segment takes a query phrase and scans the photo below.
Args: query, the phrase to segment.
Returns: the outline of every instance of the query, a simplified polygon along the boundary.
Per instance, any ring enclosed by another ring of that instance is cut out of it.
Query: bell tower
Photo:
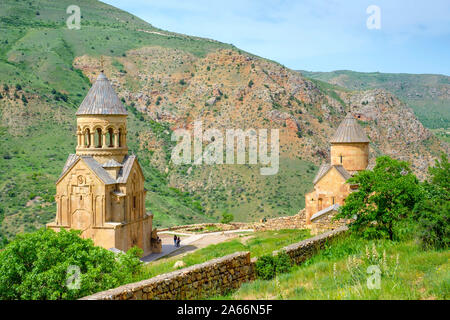
[[[330,151],[331,155],[331,165],[342,165],[348,172],[361,171],[367,169],[369,158],[369,140],[364,131],[350,112],[341,123],[330,141],[331,145]]]
[[[126,122],[128,114],[108,80],[104,74],[100,73],[96,81],[81,104],[76,114],[77,118],[77,141],[76,154],[79,156],[91,156],[97,161],[102,164],[112,159],[121,163],[128,153],[127,142],[127,129]]]
[[[128,154],[127,141],[127,112],[105,75],[101,72],[77,111],[77,145],[75,154],[70,154],[56,183],[56,196],[57,209],[55,221],[46,226],[56,231],[63,229],[76,229],[81,231],[81,237],[93,239],[95,245],[109,249],[114,248],[125,252],[134,246],[138,246],[147,254],[153,251],[160,252],[161,244],[152,228],[153,214],[146,212],[145,202],[146,194],[144,174],[136,156]]]

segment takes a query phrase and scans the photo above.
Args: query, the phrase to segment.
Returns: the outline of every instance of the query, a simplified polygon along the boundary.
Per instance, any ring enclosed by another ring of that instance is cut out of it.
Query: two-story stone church
[[[353,190],[357,189],[358,185],[351,185],[346,182],[352,175],[367,168],[369,160],[369,140],[364,131],[359,125],[354,117],[349,113],[342,122],[331,139],[330,141],[331,145],[330,152],[331,164],[322,164],[314,180],[314,190],[305,195],[306,220],[306,224],[309,225],[320,220],[327,220],[335,214],[340,206],[344,204],[346,198]]]
[[[82,231],[82,237],[93,239],[94,243],[107,249],[115,248],[124,251],[136,246],[141,247],[146,255],[152,251],[151,247],[152,225],[153,215],[145,213],[145,200],[144,175],[136,157],[128,154],[127,141],[127,112],[105,75],[101,72],[77,111],[77,141],[76,154],[70,154],[59,178],[56,183],[56,195],[57,211],[55,221],[46,226],[57,231],[61,229],[77,229]]]

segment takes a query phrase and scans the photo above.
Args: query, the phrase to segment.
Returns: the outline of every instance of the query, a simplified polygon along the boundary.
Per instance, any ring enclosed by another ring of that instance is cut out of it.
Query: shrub
[[[286,273],[290,271],[292,267],[292,262],[290,257],[286,252],[282,251],[278,253],[278,254],[276,257],[276,274]]]
[[[278,274],[289,272],[291,270],[292,264],[291,260],[289,256],[286,252],[282,251],[275,256],[270,254],[261,256],[255,263],[257,277],[264,280],[269,280],[274,278]]]
[[[221,224],[222,223],[227,224],[233,221],[234,217],[233,214],[230,213],[226,211],[225,210],[222,214]]]
[[[450,202],[442,199],[426,199],[418,204],[415,209],[415,213],[417,218],[418,228],[418,236],[423,248],[448,248],[450,243],[450,223],[449,219],[450,207]]]
[[[414,207],[422,195],[422,189],[417,178],[412,172],[407,162],[396,160],[387,156],[383,156],[376,159],[376,164],[373,170],[367,170],[360,172],[346,182],[350,184],[358,185],[358,190],[350,194],[347,198],[345,204],[336,218],[356,218],[350,225],[351,230],[359,233],[368,238],[380,238],[387,237],[392,241],[396,236],[394,233],[396,226],[401,220],[409,217]]]
[[[414,209],[414,215],[413,220],[418,222],[418,237],[421,243],[424,248],[448,248],[450,241],[450,226],[449,222],[450,202],[450,165],[446,155],[442,153],[441,161],[436,161],[435,167],[429,167],[430,180],[423,182],[424,195],[419,203],[417,203]]]
[[[273,256],[271,255],[265,255],[260,257],[259,257],[255,264],[257,277],[262,279],[265,280],[269,280],[274,278],[276,273],[275,268],[275,260]]]
[[[131,249],[125,254],[121,254],[117,257],[113,252],[100,247],[94,246],[91,239],[83,239],[79,237],[80,231],[73,230],[69,231],[64,230],[57,232],[47,229],[41,229],[33,233],[18,235],[14,241],[10,242],[0,254],[0,299],[10,300],[14,299],[43,300],[75,299],[124,284],[133,281],[135,277],[141,270],[141,264],[139,257],[142,253],[142,249],[136,248]],[[73,276],[70,268],[79,268],[79,288],[68,289]]]

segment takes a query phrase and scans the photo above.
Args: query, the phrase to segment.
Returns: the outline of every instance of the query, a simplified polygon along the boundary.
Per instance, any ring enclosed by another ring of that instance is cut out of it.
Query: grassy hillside
[[[245,284],[236,292],[219,298],[237,300],[253,299],[312,300],[353,300],[366,299],[370,300],[423,299],[450,299],[450,252],[446,250],[434,250],[424,251],[415,242],[394,242],[386,240],[365,240],[353,237],[349,237],[335,243],[300,266],[295,266],[291,272],[283,274],[272,280],[258,280]],[[367,280],[371,274],[367,274],[367,268],[372,265],[377,265],[382,273],[379,289],[368,289]]]
[[[170,48],[182,47],[191,54],[201,56],[217,48],[230,48],[231,46],[211,41],[177,35],[164,31],[164,35],[153,33],[162,31],[125,12],[97,1],[77,1],[82,13],[81,30],[68,30],[65,23],[68,16],[65,10],[73,1],[24,1],[9,0],[0,2],[0,136],[0,169],[0,236],[11,237],[18,232],[31,231],[54,218],[55,208],[53,197],[55,190],[54,183],[59,175],[68,154],[75,152],[75,112],[90,87],[89,79],[71,65],[75,57],[86,54],[126,57],[126,51],[149,43]],[[142,129],[151,130],[165,125],[145,120],[141,114],[131,112],[129,119],[129,136],[130,150],[139,156],[145,173],[148,192],[147,209],[154,213],[156,225],[167,225],[211,220],[196,200],[188,195],[170,187],[164,174],[148,165],[149,154],[142,151],[137,143],[137,135]]]
[[[268,254],[290,244],[304,240],[310,236],[309,230],[301,229],[293,229],[291,230],[267,231],[256,232],[248,235],[244,234],[240,235],[239,238],[208,246],[186,255],[160,259],[145,266],[143,271],[139,276],[139,280],[148,279],[155,276],[173,271],[175,262],[182,260],[187,267],[205,262],[212,259],[218,258],[240,251],[250,251],[252,258]]]
[[[57,1],[3,0],[0,5],[0,234],[10,238],[16,233],[41,227],[55,216],[54,196],[57,178],[68,154],[75,151],[75,112],[101,68],[100,61],[103,56],[105,72],[130,113],[128,123],[130,152],[137,154],[144,170],[147,190],[146,208],[155,214],[155,225],[162,226],[218,220],[225,209],[235,215],[236,220],[251,221],[266,217],[294,214],[304,207],[304,194],[311,188],[313,177],[321,163],[329,160],[328,140],[347,111],[375,115],[363,123],[371,142],[371,156],[390,154],[412,162],[414,170],[424,172],[435,156],[447,148],[434,137],[396,97],[380,90],[354,91],[316,80],[312,81],[278,64],[244,52],[230,45],[211,40],[177,34],[158,29],[130,14],[95,0],[77,1],[82,16],[80,30],[68,30],[66,8],[73,3],[69,0]],[[260,165],[176,166],[169,160],[174,143],[170,141],[171,130],[182,127],[191,128],[193,120],[202,120],[205,128],[280,129],[280,169],[277,175],[264,177],[259,174]]]
[[[405,102],[408,106],[412,108],[419,119],[426,127],[434,129],[439,128],[444,128],[446,129],[450,127],[450,77],[444,75],[422,74],[392,74],[375,72],[373,73],[365,73],[343,70],[330,72],[316,72],[300,71],[303,75],[347,88],[353,90],[383,89],[391,92]]]

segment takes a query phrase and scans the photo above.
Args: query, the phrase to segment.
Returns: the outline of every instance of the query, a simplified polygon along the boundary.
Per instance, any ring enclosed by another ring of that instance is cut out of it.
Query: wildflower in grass
[[[377,262],[379,258],[378,252],[376,248],[375,243],[373,243],[372,248],[372,257],[375,263],[376,262]]]
[[[382,269],[383,273],[386,273],[388,269],[387,263],[386,250],[383,250],[382,266]]]

